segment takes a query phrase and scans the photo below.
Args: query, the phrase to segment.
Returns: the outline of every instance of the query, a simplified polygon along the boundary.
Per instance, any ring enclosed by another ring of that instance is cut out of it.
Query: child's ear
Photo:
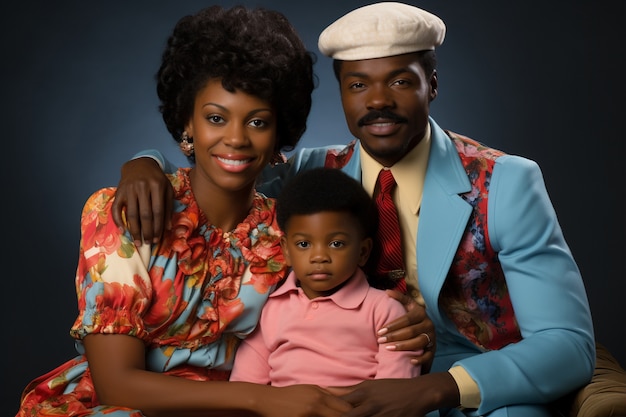
[[[290,267],[292,266],[288,247],[287,243],[287,239],[284,235],[281,237],[280,244],[283,255],[285,259],[285,264]]]
[[[359,261],[358,265],[361,267],[364,267],[371,253],[373,246],[373,242],[372,238],[369,237],[365,238],[361,241],[361,247],[359,257]]]

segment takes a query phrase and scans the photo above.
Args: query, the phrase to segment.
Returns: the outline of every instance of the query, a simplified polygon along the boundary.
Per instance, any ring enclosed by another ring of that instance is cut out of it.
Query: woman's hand
[[[278,388],[263,386],[257,387],[270,390],[254,397],[262,399],[253,408],[260,416],[273,417],[340,417],[353,408],[349,402],[334,395],[322,388],[312,385],[295,385],[291,386]]]
[[[422,365],[422,374],[430,372],[436,349],[436,335],[433,323],[426,314],[424,307],[420,306],[412,297],[393,290],[387,290],[387,294],[401,302],[407,310],[407,314],[387,324],[378,331],[379,343],[390,343],[387,349],[404,351],[411,350],[416,351],[416,357],[412,361],[413,365]]]
[[[173,201],[173,187],[157,163],[152,158],[144,157],[128,161],[122,166],[121,175],[112,209],[113,219],[118,226],[123,228],[127,227],[133,237],[135,245],[139,246],[144,242],[154,242],[160,239],[164,231],[171,227],[171,221]]]

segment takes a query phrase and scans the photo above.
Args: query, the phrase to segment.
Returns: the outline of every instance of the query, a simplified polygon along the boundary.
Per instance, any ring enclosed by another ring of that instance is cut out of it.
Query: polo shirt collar
[[[359,267],[354,275],[348,280],[340,290],[329,296],[315,298],[315,301],[330,300],[343,309],[356,309],[362,304],[369,290],[370,286],[364,273]],[[269,295],[269,297],[278,297],[293,292],[303,292],[301,288],[297,285],[297,281],[293,270],[289,275],[286,280],[279,288]]]

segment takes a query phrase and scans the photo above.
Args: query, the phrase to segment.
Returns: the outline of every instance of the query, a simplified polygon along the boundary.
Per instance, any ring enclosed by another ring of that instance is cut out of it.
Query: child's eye
[[[344,246],[344,242],[340,241],[336,240],[338,241],[332,241],[329,245],[330,247],[335,248],[339,248]]]
[[[299,241],[295,243],[296,247],[302,248],[304,249],[309,247],[309,242],[303,241]]]

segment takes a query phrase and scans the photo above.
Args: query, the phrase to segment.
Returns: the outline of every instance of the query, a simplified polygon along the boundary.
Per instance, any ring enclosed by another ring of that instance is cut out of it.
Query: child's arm
[[[241,343],[237,350],[230,378],[230,381],[234,381],[251,382],[261,384],[270,385],[270,371],[269,360],[270,352],[264,342],[260,322],[259,326],[246,338]]]
[[[419,376],[421,371],[421,366],[412,364],[411,360],[422,352],[393,350],[387,349],[394,344],[388,343],[378,345],[378,352],[376,356],[378,367],[376,374],[375,379],[392,378],[409,378]],[[375,318],[375,330],[381,328],[384,324],[404,315],[406,311],[403,305],[395,299],[383,295],[374,312]]]
[[[397,300],[405,307],[405,314],[385,324],[378,332],[380,343],[389,344],[393,343],[396,351],[412,351],[414,355],[413,365],[419,364],[422,368],[422,373],[429,373],[434,357],[436,343],[436,335],[434,325],[432,321],[428,316],[424,307],[416,302],[410,295],[406,295],[394,290],[385,290],[388,296]]]

